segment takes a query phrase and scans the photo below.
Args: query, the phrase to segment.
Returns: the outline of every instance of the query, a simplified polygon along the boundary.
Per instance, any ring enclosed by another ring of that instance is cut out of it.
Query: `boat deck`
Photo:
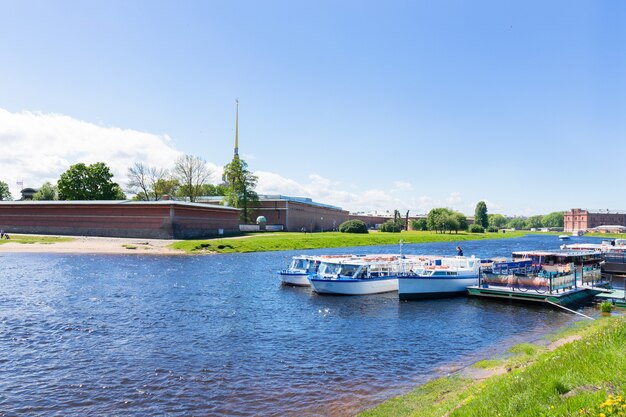
[[[564,306],[580,303],[592,298],[598,294],[605,292],[606,290],[602,288],[585,286],[557,292],[539,291],[530,289],[526,290],[522,290],[515,288],[500,286],[484,285],[468,287],[468,295],[507,300],[529,302],[535,302],[551,304],[556,304]]]

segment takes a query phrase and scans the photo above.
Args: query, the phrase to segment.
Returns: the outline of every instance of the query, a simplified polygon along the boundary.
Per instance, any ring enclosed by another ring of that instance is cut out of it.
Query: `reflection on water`
[[[238,415],[351,415],[439,374],[498,352],[519,341],[535,338],[576,318],[558,310],[465,298],[416,302],[399,302],[395,293],[357,297],[318,296],[306,288],[282,288],[274,271],[287,265],[292,252],[191,257],[108,256],[9,254],[0,256],[0,410],[10,415]],[[518,239],[462,243],[465,253],[480,256],[508,256],[512,250],[557,248],[559,243],[555,236],[537,236]],[[442,244],[404,245],[405,253],[454,254],[455,242]],[[315,253],[394,253],[396,246],[322,250]]]

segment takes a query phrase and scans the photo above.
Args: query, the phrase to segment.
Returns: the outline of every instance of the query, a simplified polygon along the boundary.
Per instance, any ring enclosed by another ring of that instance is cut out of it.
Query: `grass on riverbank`
[[[174,243],[169,247],[191,253],[215,252],[219,253],[250,252],[347,247],[358,246],[397,245],[401,239],[406,243],[453,242],[459,242],[471,240],[494,239],[513,238],[528,235],[525,231],[501,233],[462,233],[443,234],[427,231],[404,231],[400,233],[393,233],[371,232],[367,234],[354,234],[335,232],[313,233],[290,233],[282,232],[255,234],[232,238],[226,238],[203,240],[187,240]]]
[[[406,395],[392,399],[371,410],[362,413],[361,417],[412,416],[448,416],[452,417],[491,416],[529,417],[534,416],[601,416],[603,412],[607,416],[626,415],[626,406],[623,398],[626,391],[626,319],[622,317],[601,319],[575,326],[559,334],[571,338],[574,334],[578,339],[551,350],[542,346],[523,344],[511,349],[513,356],[501,360],[502,365],[511,371],[482,380],[456,375],[431,381]],[[492,368],[499,365],[491,361],[482,361],[477,364],[479,368]]]
[[[46,236],[24,235],[10,234],[10,239],[0,239],[0,244],[12,243],[29,244],[50,244],[62,242],[69,242],[74,240],[74,238],[66,237]]]

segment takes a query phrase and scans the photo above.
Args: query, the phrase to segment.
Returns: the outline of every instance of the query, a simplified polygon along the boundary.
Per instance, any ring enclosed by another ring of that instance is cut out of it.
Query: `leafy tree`
[[[369,233],[366,225],[363,221],[354,219],[356,220],[349,220],[344,222],[339,225],[339,231],[343,233]]]
[[[499,214],[490,214],[489,213],[488,218],[489,227],[495,228],[497,229],[501,228],[505,226],[507,222],[507,220],[503,215]]]
[[[428,230],[427,222],[426,219],[412,219],[411,222],[411,228],[414,230]]]
[[[532,228],[539,228],[543,227],[543,222],[542,224],[543,216],[539,215],[535,216],[532,216],[527,219],[525,223],[525,227],[529,229]]]
[[[45,182],[33,196],[33,200],[58,200],[58,191],[57,186],[53,185],[49,182]]]
[[[467,217],[463,214],[459,212],[454,212],[454,215],[456,223],[458,223],[458,228],[454,229],[457,234],[459,230],[467,230],[468,228],[468,224]]]
[[[474,220],[474,224],[480,225],[484,228],[488,227],[489,222],[486,203],[483,201],[479,201],[476,206],[475,211]]]
[[[208,167],[203,159],[197,156],[185,155],[177,159],[174,166],[174,176],[180,183],[179,193],[187,197],[192,203],[201,193],[202,187],[207,183],[212,172]]]
[[[542,222],[543,226],[546,227],[563,227],[564,225],[564,213],[562,212],[553,212],[543,217]]]
[[[397,233],[401,232],[402,229],[402,225],[398,224],[399,223],[395,220],[391,219],[385,222],[380,226],[378,230],[381,232],[388,232]]]
[[[227,193],[228,189],[226,185],[224,184],[212,185],[214,184],[206,184],[202,187],[201,191],[201,195],[206,196],[225,196]]]
[[[257,193],[254,190],[259,179],[249,171],[245,162],[236,154],[232,161],[224,167],[223,179],[227,187],[226,198],[227,205],[242,209],[240,216],[243,223],[252,223],[253,209],[258,207],[259,201]]]
[[[176,179],[167,179],[163,178],[156,181],[154,185],[154,194],[160,198],[165,195],[172,196],[178,195],[178,191],[180,187],[180,182]]]
[[[60,200],[110,200],[125,199],[124,194],[118,184],[112,181],[113,175],[107,165],[101,162],[98,162],[87,166],[83,163],[79,163],[71,166],[67,171],[62,174],[57,184],[59,196]]]
[[[0,181],[0,201],[5,200],[12,200],[12,196],[10,192],[8,184],[2,181]]]
[[[525,220],[522,218],[516,217],[511,219],[510,219],[507,225],[510,229],[511,228],[518,230],[521,230],[525,228],[526,224]]]
[[[434,230],[441,233],[454,230],[458,232],[458,230],[465,230],[467,227],[467,218],[461,213],[453,211],[447,208],[434,208],[428,213],[426,221],[429,230]]]

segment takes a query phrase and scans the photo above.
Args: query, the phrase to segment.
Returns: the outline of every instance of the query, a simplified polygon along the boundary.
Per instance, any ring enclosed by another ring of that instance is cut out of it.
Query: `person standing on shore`
[[[461,247],[459,246],[456,247],[457,252],[457,256],[463,256],[463,252]]]

